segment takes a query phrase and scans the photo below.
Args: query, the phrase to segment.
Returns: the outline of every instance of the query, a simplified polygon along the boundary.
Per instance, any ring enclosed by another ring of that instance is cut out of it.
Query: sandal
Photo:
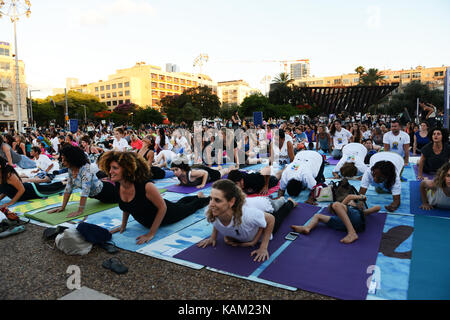
[[[103,242],[105,243],[98,244],[98,246],[106,250],[108,253],[113,254],[119,252],[118,248],[116,247],[114,243],[110,242]]]
[[[102,263],[102,265],[103,267],[112,271],[116,273],[117,274],[123,274],[127,272],[129,268],[122,264],[122,262],[117,258],[110,258]]]

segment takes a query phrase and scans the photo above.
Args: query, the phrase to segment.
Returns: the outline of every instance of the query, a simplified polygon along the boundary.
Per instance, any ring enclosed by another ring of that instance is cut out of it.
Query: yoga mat
[[[422,174],[425,179],[425,177],[431,180],[435,179],[434,178],[434,175],[433,174],[429,174],[424,172]],[[416,177],[418,176],[418,167],[419,166],[415,165],[413,166]]]
[[[62,205],[63,197],[63,196],[56,195],[46,198],[34,199],[29,202],[29,203],[14,207],[12,211],[20,213],[24,213],[32,211],[38,209],[47,207],[47,206],[61,203]],[[79,201],[80,200],[80,196],[79,192],[74,194],[73,193],[69,199],[69,202],[75,201]]]
[[[280,186],[279,182],[278,185],[273,187],[269,189],[268,190],[268,194],[264,196],[268,196],[278,191],[280,187]],[[261,196],[258,194],[250,194],[252,195],[247,195],[248,198],[257,197]]]
[[[432,216],[439,217],[443,217],[450,218],[450,210],[444,209],[435,208],[431,210],[424,210],[420,208],[421,204],[422,204],[420,192],[420,181],[410,181],[410,202],[411,214],[418,215]]]
[[[67,205],[66,209],[62,212],[50,214],[46,213],[54,208],[45,210],[32,214],[25,214],[26,217],[42,222],[47,223],[53,225],[57,225],[69,221],[82,217],[90,215],[104,210],[110,209],[117,206],[117,204],[107,204],[103,203],[98,200],[88,198],[86,204],[84,212],[76,217],[68,218],[67,215],[72,212],[77,211],[79,207],[79,203],[75,203]]]
[[[258,243],[255,247],[234,247],[224,244],[223,235],[219,234],[217,240],[215,247],[209,246],[205,248],[200,248],[195,244],[175,255],[175,258],[203,265],[223,271],[246,277],[253,273],[263,262],[253,262],[254,257],[251,257],[250,253],[260,247]],[[297,207],[293,209],[283,222],[277,232],[273,235],[273,239],[270,240],[268,248],[269,256],[273,253],[286,241],[285,237],[288,232],[292,231],[290,225],[302,225],[312,217],[314,213],[318,212],[321,208],[301,203]]]
[[[340,160],[341,159],[337,159],[337,160],[332,157],[328,158],[327,160],[330,165],[336,165]]]
[[[386,217],[386,213],[379,213],[366,217],[366,230],[358,234],[359,239],[351,244],[343,244],[339,242],[347,233],[336,231],[320,223],[309,235],[302,235],[298,238],[285,250],[261,273],[260,278],[298,288],[341,299],[356,299],[361,300],[366,299],[368,291],[367,280],[369,279],[368,268],[375,265],[383,229]],[[324,215],[328,210],[323,210]]]
[[[416,216],[414,223],[414,230],[412,256],[410,274],[408,296],[408,300],[450,300],[450,220],[441,218]]]

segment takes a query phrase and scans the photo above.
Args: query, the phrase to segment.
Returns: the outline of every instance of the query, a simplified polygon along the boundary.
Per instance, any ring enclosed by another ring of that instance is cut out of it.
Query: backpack
[[[345,199],[347,195],[359,195],[359,193],[355,187],[348,182],[348,179],[344,178],[343,178],[338,182],[330,182],[332,183],[332,187],[333,197],[334,201],[338,201],[341,202]],[[367,204],[364,200],[364,205],[367,209],[368,208]]]
[[[79,223],[76,229],[82,235],[85,240],[93,244],[101,244],[110,241],[112,237],[112,234],[106,229],[102,227],[92,224],[84,222],[80,222],[82,223]]]
[[[68,255],[85,255],[89,253],[93,246],[91,243],[87,242],[81,234],[75,229],[66,229],[63,233],[59,234],[55,239],[56,247]]]
[[[310,195],[315,201],[322,202],[329,202],[333,201],[333,197],[332,186],[328,186],[328,185],[324,183],[320,183],[318,184],[312,188]]]

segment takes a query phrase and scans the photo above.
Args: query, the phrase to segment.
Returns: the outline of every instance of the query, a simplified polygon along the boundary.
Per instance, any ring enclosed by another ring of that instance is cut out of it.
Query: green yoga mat
[[[78,210],[79,206],[79,203],[75,203],[67,205],[65,211],[51,214],[46,213],[54,208],[47,209],[33,214],[29,214],[25,213],[26,217],[42,222],[53,225],[56,225],[79,218],[81,218],[95,213],[113,208],[117,206],[117,204],[109,204],[103,203],[98,200],[94,199],[88,199],[85,208],[84,212],[80,215],[75,217],[69,218],[66,216],[70,213]]]
[[[450,300],[450,219],[435,217],[422,216],[416,215],[414,222],[414,231],[408,295],[408,300]]]

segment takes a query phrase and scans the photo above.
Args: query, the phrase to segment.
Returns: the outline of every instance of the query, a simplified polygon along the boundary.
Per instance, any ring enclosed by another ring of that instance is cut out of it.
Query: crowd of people
[[[229,121],[200,122],[189,128],[185,123],[175,126],[143,126],[137,129],[92,123],[74,132],[59,127],[41,128],[22,134],[9,131],[3,134],[0,149],[0,199],[8,196],[11,200],[0,206],[3,211],[17,202],[64,191],[63,203],[51,213],[64,211],[73,190],[80,189],[79,209],[67,215],[74,218],[84,212],[88,197],[107,203],[117,203],[123,212],[122,225],[110,232],[125,232],[129,215],[150,230],[136,240],[139,245],[152,239],[160,226],[176,222],[208,205],[206,216],[214,227],[211,237],[199,243],[200,247],[215,245],[218,233],[224,235],[226,243],[233,246],[255,246],[259,241],[260,247],[252,253],[257,261],[268,260],[268,242],[283,220],[297,204],[292,198],[298,196],[304,189],[310,190],[327,178],[353,178],[361,180],[359,195],[348,196],[341,202],[332,203],[329,208],[335,217],[316,215],[308,226],[292,226],[293,230],[307,235],[320,221],[332,228],[348,232],[341,242],[350,243],[357,239],[357,233],[364,230],[365,216],[381,210],[380,206],[365,209],[361,204],[370,185],[375,187],[376,192],[392,194],[392,203],[384,208],[390,212],[396,211],[401,203],[401,178],[403,167],[411,165],[411,157],[420,157],[417,162],[417,179],[423,181],[421,185],[422,209],[429,210],[435,207],[450,208],[450,152],[448,132],[434,119],[432,106],[424,105],[424,118],[417,123],[386,115],[353,115],[341,114],[317,117],[312,119],[296,117],[288,121],[270,119],[259,124],[241,119],[236,112]],[[154,184],[155,180],[176,176],[180,185],[202,188],[208,183],[213,183],[210,197],[200,192],[195,196],[187,196],[175,202],[164,199]],[[324,169],[331,159],[337,161],[332,177],[324,177]],[[256,173],[243,170],[246,166],[263,162],[268,165]],[[267,198],[268,190],[279,184],[278,198]],[[435,175],[435,180],[424,179],[424,173]],[[260,195],[256,201],[246,196],[250,194]],[[34,169],[28,174],[20,173],[22,169]],[[65,180],[54,179],[61,174],[66,174]]]

